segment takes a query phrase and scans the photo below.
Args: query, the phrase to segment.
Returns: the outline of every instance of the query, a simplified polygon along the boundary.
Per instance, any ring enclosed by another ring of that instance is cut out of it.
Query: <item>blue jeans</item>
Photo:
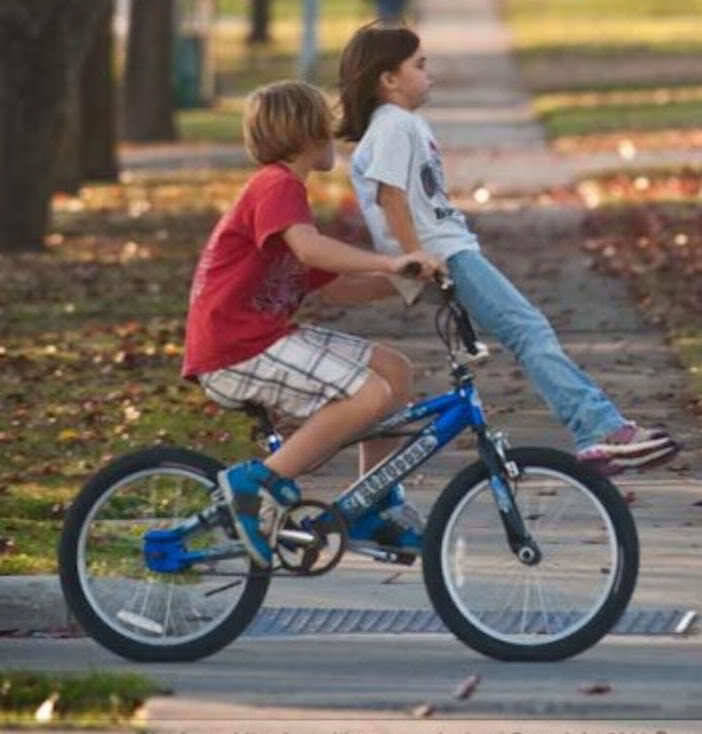
[[[480,328],[490,333],[512,352],[555,415],[574,435],[577,450],[582,450],[621,427],[626,422],[615,406],[595,383],[564,353],[548,320],[479,251],[462,251],[448,259],[449,272],[455,283],[457,297]]]

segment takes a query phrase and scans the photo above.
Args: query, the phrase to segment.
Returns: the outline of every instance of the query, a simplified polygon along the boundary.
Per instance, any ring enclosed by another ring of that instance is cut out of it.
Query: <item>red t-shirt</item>
[[[192,284],[186,329],[185,354],[182,375],[189,378],[244,361],[260,353],[297,327],[290,319],[306,294],[333,280],[336,274],[308,267],[301,263],[284,241],[282,233],[295,223],[313,223],[304,185],[284,164],[272,164],[264,167],[253,176],[232,209],[220,219],[201,254]]]

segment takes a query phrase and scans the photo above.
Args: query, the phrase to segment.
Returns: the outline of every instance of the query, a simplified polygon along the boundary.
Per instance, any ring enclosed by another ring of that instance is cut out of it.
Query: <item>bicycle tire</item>
[[[135,513],[148,506],[142,494],[150,490],[153,503],[169,506],[169,492],[180,480],[185,498],[180,504],[199,504],[200,498],[210,503],[209,493],[216,485],[216,474],[224,465],[200,453],[181,448],[160,446],[135,452],[112,461],[88,481],[67,512],[58,550],[60,583],[67,604],[84,630],[100,644],[127,659],[145,662],[192,661],[214,653],[230,643],[243,632],[262,604],[270,582],[270,574],[256,566],[248,557],[239,561],[244,568],[239,580],[230,583],[233,593],[242,587],[238,597],[221,600],[222,591],[212,591],[215,572],[211,565],[200,575],[190,569],[182,575],[155,574],[146,567],[139,535],[133,530],[141,526]],[[166,622],[151,622],[141,609],[131,608],[132,598],[141,605],[165,610]],[[183,604],[196,602],[205,612],[191,611],[188,618],[176,619],[175,604],[182,598]],[[162,527],[168,519],[162,510],[150,508],[152,516],[140,523],[145,528],[157,518]],[[204,626],[191,632],[169,633],[169,626],[197,624],[202,620]],[[111,577],[109,564],[116,564],[117,570]],[[202,591],[205,587],[216,600]],[[210,613],[215,621],[207,623]],[[211,531],[224,534],[220,528]],[[146,599],[136,599],[139,593]]]
[[[638,574],[639,552],[637,531],[629,508],[612,482],[579,462],[570,454],[547,448],[530,447],[508,450],[507,459],[518,465],[523,480],[517,479],[515,499],[528,529],[543,553],[542,562],[532,567],[523,566],[509,548],[497,508],[489,490],[488,469],[481,460],[463,469],[444,489],[432,510],[426,528],[423,555],[423,578],[433,606],[447,628],[469,647],[490,657],[506,661],[556,661],[576,655],[591,647],[614,627],[632,596]],[[558,609],[546,610],[545,598],[550,598],[567,608],[568,593],[577,599],[589,593],[590,584],[596,597],[587,609]],[[560,536],[544,520],[559,502],[570,502],[570,510],[560,510],[564,528]],[[541,576],[528,577],[529,572],[545,575],[553,569],[558,585],[548,586]],[[529,607],[532,587],[544,608],[534,613]],[[522,595],[521,609],[510,611],[508,596]],[[494,545],[496,566],[493,570],[487,555]],[[499,592],[499,584],[514,581],[507,592]],[[519,591],[520,572],[524,577],[525,591]],[[463,511],[473,503],[462,524]],[[568,491],[577,501],[564,499]],[[602,558],[609,559],[598,569],[597,564]],[[587,515],[590,504],[592,518]]]

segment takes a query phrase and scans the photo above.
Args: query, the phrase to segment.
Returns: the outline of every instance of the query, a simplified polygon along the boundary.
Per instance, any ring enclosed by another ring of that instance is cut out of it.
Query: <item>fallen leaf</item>
[[[481,676],[478,674],[474,674],[469,676],[457,686],[452,696],[457,699],[466,699],[470,698],[477,688],[481,680]]]
[[[435,705],[431,703],[427,702],[415,707],[412,711],[412,715],[416,718],[429,718],[435,713],[436,709]]]
[[[587,695],[601,695],[612,692],[612,688],[610,684],[602,682],[598,682],[589,684],[579,687],[579,691]]]

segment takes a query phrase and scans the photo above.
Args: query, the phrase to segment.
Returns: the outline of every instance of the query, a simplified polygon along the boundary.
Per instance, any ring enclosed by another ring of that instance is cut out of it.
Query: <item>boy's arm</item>
[[[404,252],[409,253],[420,251],[422,247],[417,235],[410,209],[406,192],[402,189],[379,181],[377,200],[384,212],[391,233],[398,241]]]
[[[385,275],[379,273],[366,275],[347,274],[339,276],[331,283],[323,287],[319,292],[320,299],[325,303],[337,305],[352,305],[380,299],[396,295],[396,290]]]
[[[367,273],[375,271],[389,274],[399,273],[410,260],[419,262],[422,267],[421,277],[430,278],[435,270],[442,268],[437,260],[421,252],[413,253],[411,257],[407,255],[395,257],[367,251],[321,234],[313,224],[297,223],[285,230],[281,235],[299,260],[307,266],[338,273]]]

